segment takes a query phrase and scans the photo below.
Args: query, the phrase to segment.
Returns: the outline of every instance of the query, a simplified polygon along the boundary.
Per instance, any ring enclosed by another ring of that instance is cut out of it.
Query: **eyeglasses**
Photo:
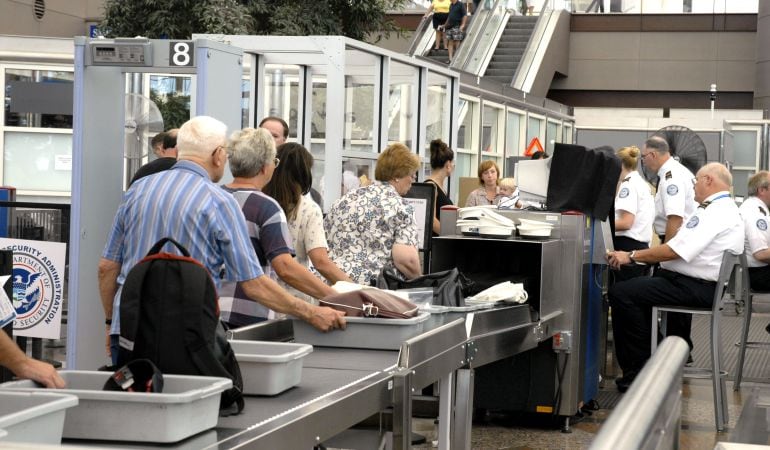
[[[219,149],[224,149],[225,147],[221,145],[219,146],[218,146],[212,151],[211,155],[212,157],[216,154]]]
[[[653,151],[649,151],[651,152],[643,153],[641,156],[643,161],[647,156],[648,156],[652,154],[653,153],[655,152]]]
[[[280,163],[280,159],[276,157],[275,157],[273,161],[276,168],[277,167],[278,167]]]

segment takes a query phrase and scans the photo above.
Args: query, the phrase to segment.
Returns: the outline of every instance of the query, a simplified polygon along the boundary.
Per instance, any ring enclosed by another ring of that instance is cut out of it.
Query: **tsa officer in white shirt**
[[[645,147],[642,153],[642,161],[644,166],[657,173],[659,181],[655,199],[655,217],[654,224],[655,232],[661,237],[661,243],[666,242],[675,236],[683,222],[683,218],[691,215],[697,206],[693,190],[694,178],[691,172],[671,156],[669,147],[665,139],[658,136],[653,136],[645,141]]]
[[[648,248],[652,235],[652,226],[654,215],[654,202],[651,192],[651,187],[641,176],[637,169],[641,150],[635,146],[621,148],[616,152],[622,163],[620,182],[615,200],[615,233],[613,244],[615,249],[629,251]],[[622,267],[617,271],[613,272],[615,282],[622,281],[638,276],[644,276],[648,271],[644,265],[628,265]]]
[[[666,243],[652,248],[629,252],[621,251],[610,252],[607,257],[611,267],[616,268],[628,264],[661,264],[661,269],[652,277],[639,277],[613,285],[609,290],[608,295],[612,311],[613,330],[618,361],[624,376],[615,381],[621,393],[625,391],[642,368],[650,355],[651,311],[654,305],[674,305],[696,307],[711,307],[723,253],[729,251],[738,254],[743,253],[744,239],[744,226],[736,205],[729,193],[732,182],[732,176],[723,164],[711,163],[698,170],[695,188],[695,199],[702,202],[693,215],[687,218],[684,225],[673,239]],[[681,324],[669,321],[669,329],[674,336],[689,337],[690,330],[678,328]]]
[[[770,229],[769,231],[770,219],[768,215],[768,205],[770,205],[770,173],[766,171],[760,171],[748,180],[748,192],[749,196],[741,205],[739,209],[744,223],[746,236],[745,243],[745,251],[749,267],[750,280],[752,289],[758,291],[770,291],[770,244]]]

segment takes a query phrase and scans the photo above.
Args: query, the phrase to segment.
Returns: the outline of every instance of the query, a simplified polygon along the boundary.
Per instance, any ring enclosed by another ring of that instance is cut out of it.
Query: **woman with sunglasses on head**
[[[277,201],[286,215],[296,254],[295,260],[304,267],[313,268],[332,284],[338,281],[350,281],[349,277],[332,262],[328,254],[328,246],[323,226],[323,218],[321,208],[306,196],[312,185],[312,173],[313,157],[307,149],[298,143],[285,143],[277,148],[277,156],[281,163],[275,170],[269,183],[263,188],[263,192]],[[304,298],[309,301],[313,299],[303,295],[285,284],[286,289],[300,298]]]

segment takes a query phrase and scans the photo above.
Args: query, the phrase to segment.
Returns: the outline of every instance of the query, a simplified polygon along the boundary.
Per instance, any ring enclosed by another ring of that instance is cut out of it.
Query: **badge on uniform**
[[[697,226],[699,222],[699,220],[698,216],[694,216],[687,222],[686,227],[687,228],[693,228]]]
[[[766,231],[768,227],[767,222],[763,219],[758,219],[756,223],[756,225],[759,230]]]
[[[668,171],[664,176],[666,180],[671,179],[672,177],[672,172],[670,171]]]
[[[618,194],[619,198],[624,198],[628,197],[629,193],[629,189],[627,188],[622,188]]]
[[[673,185],[669,185],[666,189],[667,194],[672,196],[677,194],[678,192],[678,187],[679,186],[671,184]]]

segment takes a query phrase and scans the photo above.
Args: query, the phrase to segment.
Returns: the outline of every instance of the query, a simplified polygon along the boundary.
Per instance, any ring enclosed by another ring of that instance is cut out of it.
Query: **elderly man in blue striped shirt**
[[[226,146],[226,125],[212,117],[199,116],[185,123],[180,129],[177,137],[178,161],[171,169],[137,180],[125,194],[118,210],[98,267],[99,291],[106,319],[110,350],[115,363],[120,332],[119,303],[122,285],[128,273],[159,239],[170,236],[188,248],[192,257],[201,262],[211,273],[218,288],[221,281],[217,275],[224,265],[225,280],[240,282],[248,297],[275,311],[286,313],[302,319],[323,331],[346,326],[342,313],[325,307],[314,306],[291,295],[263,273],[249,238],[243,214],[234,198],[215,184],[222,178],[227,159]]]

